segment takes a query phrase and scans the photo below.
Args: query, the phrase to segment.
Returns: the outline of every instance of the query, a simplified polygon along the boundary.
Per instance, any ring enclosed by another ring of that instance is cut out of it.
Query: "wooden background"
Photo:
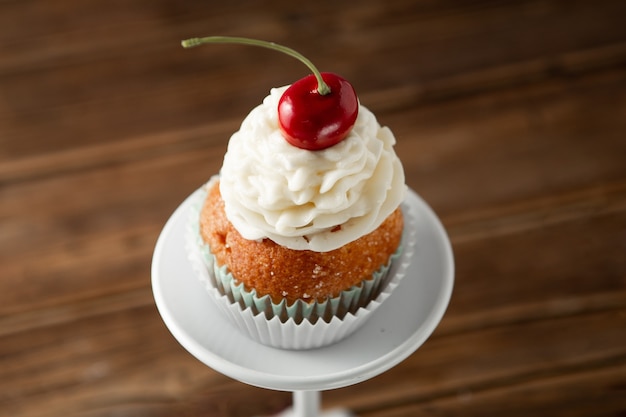
[[[353,82],[363,103],[395,132],[409,185],[434,207],[450,234],[456,258],[456,284],[449,310],[433,336],[413,355],[393,369],[364,383],[324,393],[324,407],[347,406],[363,417],[442,416],[625,416],[626,408],[626,2],[622,0],[577,1],[509,0],[441,1],[368,0],[349,2],[123,0],[0,0],[0,415],[13,417],[222,416],[244,417],[280,411],[291,402],[290,394],[250,387],[215,372],[191,357],[169,334],[155,308],[150,285],[150,264],[155,241],[167,218],[184,198],[219,169],[228,138],[251,108],[259,103],[272,86],[288,84],[307,74],[305,67],[288,57],[262,49],[219,45],[184,51],[178,42],[184,38],[216,34],[254,37],[286,44],[309,56],[322,70],[338,72]]]

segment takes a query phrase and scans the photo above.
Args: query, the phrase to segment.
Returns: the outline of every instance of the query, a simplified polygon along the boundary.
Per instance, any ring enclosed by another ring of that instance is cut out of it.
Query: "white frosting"
[[[286,87],[272,89],[261,105],[252,110],[242,123],[240,130],[231,136],[220,174],[220,191],[225,204],[226,216],[243,237],[250,240],[268,238],[281,245],[292,249],[324,252],[336,249],[374,230],[398,207],[405,197],[406,187],[402,165],[394,151],[395,138],[387,127],[381,127],[372,112],[360,105],[357,121],[350,134],[341,142],[324,150],[310,151],[298,148],[288,143],[280,132],[277,116],[278,102]]]

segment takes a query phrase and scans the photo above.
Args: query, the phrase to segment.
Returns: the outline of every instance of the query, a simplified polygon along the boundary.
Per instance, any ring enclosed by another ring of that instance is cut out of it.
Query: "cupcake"
[[[230,139],[221,170],[202,187],[190,218],[189,243],[190,256],[197,270],[222,311],[246,334],[259,342],[279,348],[303,349],[323,346],[340,340],[358,328],[380,302],[381,293],[389,289],[389,270],[404,248],[403,237],[405,218],[401,205],[407,192],[402,165],[394,150],[395,139],[388,127],[381,127],[373,113],[356,101],[354,117],[345,133],[322,147],[300,146],[299,138],[286,132],[281,113],[281,106],[290,90],[288,86],[272,89],[262,103],[251,111]]]

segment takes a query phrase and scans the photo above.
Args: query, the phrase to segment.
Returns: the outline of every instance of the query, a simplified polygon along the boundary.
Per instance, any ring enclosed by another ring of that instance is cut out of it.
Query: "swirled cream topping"
[[[304,150],[289,144],[281,134],[278,122],[277,109],[279,99],[287,87],[272,89],[261,105],[252,110],[242,123],[240,130],[231,136],[220,174],[220,191],[225,204],[226,216],[243,237],[250,240],[269,238],[280,245],[296,250],[308,250],[323,252],[334,250],[374,230],[398,207],[405,197],[406,187],[402,165],[394,150],[395,138],[388,127],[381,127],[372,112],[360,105],[357,121],[350,134],[341,142],[331,147],[317,151]]]

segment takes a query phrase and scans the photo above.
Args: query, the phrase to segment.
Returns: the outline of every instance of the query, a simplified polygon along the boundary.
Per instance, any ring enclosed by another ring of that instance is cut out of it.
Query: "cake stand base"
[[[348,386],[364,381],[382,373],[399,363],[415,351],[433,332],[445,312],[453,289],[454,265],[451,246],[444,229],[436,215],[416,193],[410,190],[402,207],[405,214],[416,221],[405,223],[405,232],[419,236],[411,257],[404,251],[395,263],[405,265],[407,274],[390,296],[362,326],[349,336],[334,344],[311,350],[282,350],[263,345],[249,338],[222,316],[195,275],[185,249],[185,232],[192,203],[199,193],[194,193],[180,205],[167,222],[156,244],[152,266],[152,284],[156,304],[165,324],[181,345],[204,364],[229,377],[254,386],[293,393],[293,406],[276,417],[356,417],[345,409],[320,411],[320,392]]]
[[[266,417],[357,417],[356,415],[345,409],[335,409],[323,411],[320,411],[320,391],[295,391],[293,394],[293,406],[276,415]]]
[[[324,411],[320,413],[314,415],[314,417],[359,417],[354,414],[348,411],[341,409],[332,410]],[[274,416],[268,416],[271,417],[302,417],[302,415],[297,414],[291,407],[281,413]]]

